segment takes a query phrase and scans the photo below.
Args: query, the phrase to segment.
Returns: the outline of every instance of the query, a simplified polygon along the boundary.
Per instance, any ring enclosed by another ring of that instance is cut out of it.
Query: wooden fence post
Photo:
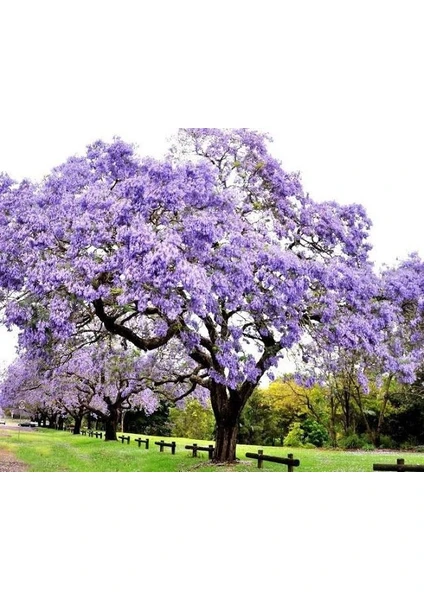
[[[293,472],[293,467],[292,465],[288,465],[288,472]],[[288,454],[288,458],[291,459],[293,459],[293,454]]]
[[[397,471],[400,472],[404,472],[404,468],[403,468],[405,464],[405,460],[403,459],[397,459]]]
[[[263,450],[258,449],[258,468],[262,468],[263,464],[263,458],[262,460]]]

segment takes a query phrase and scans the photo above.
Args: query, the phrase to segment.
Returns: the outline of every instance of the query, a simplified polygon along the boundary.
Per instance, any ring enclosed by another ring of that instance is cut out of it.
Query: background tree
[[[51,425],[55,425],[55,416],[73,415],[75,421],[74,433],[79,433],[83,416],[92,413],[105,422],[105,440],[115,440],[118,422],[122,408],[143,407],[147,414],[153,412],[157,404],[157,399],[145,383],[150,380],[149,373],[145,371],[149,359],[137,353],[112,344],[110,340],[101,344],[86,346],[73,351],[64,361],[48,363],[22,354],[9,369],[6,378],[1,384],[1,402],[10,404],[11,397],[14,405],[24,402],[29,412],[35,415],[42,413],[48,414]],[[62,348],[61,357],[67,356]]]
[[[196,440],[212,440],[214,433],[215,420],[210,406],[203,406],[198,400],[188,399],[184,404],[184,406],[176,407],[175,406],[170,409],[170,419],[172,435],[179,437],[185,437]]]
[[[127,350],[109,340],[105,342],[86,346],[74,352],[70,358],[56,369],[54,373],[54,378],[64,379],[70,387],[74,389],[87,411],[94,414],[105,423],[105,436],[106,442],[116,440],[119,420],[123,409],[143,408],[148,413],[154,412],[157,406],[157,400],[146,383],[150,378],[148,367],[149,357],[142,356],[132,349]]]
[[[128,431],[139,434],[162,436],[170,436],[172,431],[172,421],[170,416],[171,402],[167,400],[160,400],[154,413],[147,413],[143,408],[126,410],[124,415],[123,424],[124,431]]]
[[[255,390],[248,402],[241,418],[239,438],[239,443],[272,445],[277,444],[283,445],[285,437],[295,428],[301,437],[299,443],[312,443],[317,446],[322,446],[328,438],[328,407],[325,397],[325,389],[316,385],[311,388],[306,388],[299,385],[291,378],[284,379],[280,378],[273,382],[266,388],[260,388]]]
[[[46,377],[45,365],[41,361],[31,360],[24,356],[20,356],[12,363],[6,371],[0,384],[0,404],[5,409],[18,411],[23,404],[25,412],[40,424],[47,425],[51,428],[55,428],[58,416],[64,416],[64,410],[59,398],[61,392],[57,387],[53,386],[51,380]]]

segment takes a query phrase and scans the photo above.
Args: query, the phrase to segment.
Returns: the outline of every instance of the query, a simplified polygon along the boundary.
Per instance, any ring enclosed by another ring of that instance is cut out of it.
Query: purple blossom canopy
[[[85,156],[70,158],[42,181],[13,183],[5,174],[0,180],[0,283],[7,296],[5,323],[21,328],[20,344],[31,352],[47,348],[51,343],[77,336],[96,339],[104,329],[129,341],[142,350],[155,350],[177,337],[179,350],[193,366],[192,382],[209,387],[211,382],[236,390],[247,384],[256,385],[263,373],[307,334],[327,345],[382,351],[386,339],[378,333],[383,323],[392,324],[396,311],[389,299],[376,307],[373,299],[381,293],[381,284],[368,260],[370,222],[360,205],[341,206],[334,202],[316,203],[304,192],[298,174],[286,172],[268,150],[269,138],[249,129],[181,129],[166,160],[137,157],[133,147],[118,139],[109,144],[99,141],[88,147]],[[396,295],[396,278],[386,276],[389,292]]]

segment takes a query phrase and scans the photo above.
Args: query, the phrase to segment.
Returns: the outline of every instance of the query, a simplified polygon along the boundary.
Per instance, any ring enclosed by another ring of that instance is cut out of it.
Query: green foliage
[[[381,435],[380,438],[379,446],[380,448],[391,449],[395,449],[399,447],[399,444],[389,436],[387,435]]]
[[[241,418],[239,431],[238,442],[252,444],[287,445],[286,438],[290,441],[290,445],[296,447],[306,444],[321,447],[328,442],[329,437],[325,424],[328,420],[326,416],[326,401],[323,389],[318,386],[311,388],[303,388],[291,380],[279,379],[270,384],[268,388],[256,390],[249,400]]]
[[[365,436],[354,433],[343,437],[339,441],[339,446],[346,450],[356,449],[369,450],[373,450],[373,445],[369,443],[368,439]]]
[[[302,424],[302,428],[304,432],[304,441],[307,443],[312,444],[316,447],[321,447],[325,445],[329,440],[329,436],[327,431],[324,426],[311,418],[307,418]]]
[[[401,385],[392,377],[383,378],[381,386],[377,384],[377,374],[370,373],[370,390],[365,395],[355,380],[341,375],[331,380],[327,386],[315,386],[311,388],[303,388],[291,380],[278,379],[267,388],[256,390],[249,400],[241,418],[238,442],[250,444],[287,445],[286,438],[290,441],[290,446],[301,447],[308,443],[318,447],[326,447],[340,444],[340,448],[355,449],[370,449],[374,439],[379,448],[397,449],[403,443],[409,448],[424,444],[424,371],[413,385]]]
[[[284,439],[293,423],[297,421],[303,421],[310,413],[309,407],[317,401],[318,388],[309,389],[303,388],[292,381],[285,381],[279,378],[265,389],[257,389],[251,396],[241,417],[238,441],[241,443],[258,444],[282,445]]]
[[[308,418],[301,423],[297,421],[293,423],[284,439],[284,446],[312,448],[317,447],[321,447],[328,442],[329,437],[325,427],[312,418]]]
[[[169,405],[165,402],[161,402],[157,410],[149,416],[143,409],[135,411],[129,411],[125,413],[124,422],[124,430],[147,435],[162,435],[167,436],[171,434],[170,411]]]
[[[197,400],[188,400],[183,408],[172,407],[169,411],[171,428],[171,434],[180,437],[187,437],[195,439],[209,439],[213,437],[215,421],[212,409],[203,407]]]
[[[411,447],[424,444],[424,372],[420,372],[415,383],[408,385],[400,385],[398,384],[391,395],[391,404],[393,408],[387,418],[384,428],[384,434],[388,435],[400,446]]]
[[[255,390],[248,402],[242,414],[239,425],[238,443],[261,444],[267,444],[274,445],[276,441],[281,443],[282,425],[280,421],[278,412],[272,404],[267,402],[262,390]]]
[[[284,445],[292,447],[303,447],[305,433],[300,423],[296,421],[290,428],[288,433],[284,439]]]

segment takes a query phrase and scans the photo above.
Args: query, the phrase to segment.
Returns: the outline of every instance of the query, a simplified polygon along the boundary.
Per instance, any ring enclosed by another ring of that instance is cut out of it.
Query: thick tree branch
[[[116,322],[116,318],[108,316],[105,311],[102,299],[98,299],[93,301],[96,315],[104,325],[107,331],[113,334],[121,337],[132,343],[136,347],[145,351],[159,348],[163,346],[171,339],[175,336],[178,331],[180,326],[178,321],[175,321],[170,324],[165,335],[151,338],[143,338],[137,335],[134,331],[123,325]]]

